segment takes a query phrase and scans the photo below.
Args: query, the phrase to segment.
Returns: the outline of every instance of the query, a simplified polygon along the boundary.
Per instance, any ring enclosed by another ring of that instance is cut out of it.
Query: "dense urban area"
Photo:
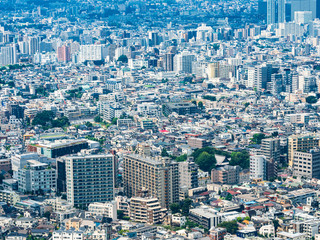
[[[211,240],[273,239],[278,240],[320,240],[320,100],[320,0],[81,0],[0,0],[0,240],[152,240],[157,239],[180,240],[188,239]]]

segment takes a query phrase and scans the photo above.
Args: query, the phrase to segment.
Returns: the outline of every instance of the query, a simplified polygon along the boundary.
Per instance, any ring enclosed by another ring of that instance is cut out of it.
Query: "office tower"
[[[124,157],[123,166],[123,181],[124,191],[128,197],[133,197],[138,195],[141,190],[148,190],[149,196],[158,198],[162,207],[166,207],[168,210],[170,203],[175,203],[179,201],[179,170],[178,163],[170,160],[166,158],[161,159],[157,159],[143,156],[139,155],[128,155]]]
[[[273,159],[268,160],[265,155],[255,155],[250,157],[250,178],[253,179],[271,180],[277,176],[277,165],[274,161]]]
[[[23,119],[24,117],[24,108],[20,106],[17,104],[9,104],[8,107],[9,114],[10,116],[14,116],[18,119]]]
[[[40,41],[41,43],[40,37],[37,37],[33,36],[35,37],[30,37],[28,41],[28,45],[29,49],[28,51],[29,55],[33,55],[38,52],[39,52],[40,48]]]
[[[278,23],[284,23],[286,21],[285,0],[277,0],[278,2],[278,7],[277,5],[278,11]]]
[[[164,70],[169,71],[173,71],[174,69],[174,54],[172,53],[168,53],[164,55],[164,64],[163,62],[164,66],[163,65],[164,69]]]
[[[191,157],[190,157],[184,162],[180,162],[179,165],[180,185],[180,187],[195,188],[199,187],[198,186],[198,165],[195,163],[193,158]]]
[[[293,174],[296,176],[303,176],[309,178],[315,178],[320,179],[320,153],[319,149],[312,149],[306,152],[298,151],[294,151],[293,158]]]
[[[19,168],[18,173],[18,190],[23,193],[34,193],[32,194],[38,193],[55,192],[56,188],[56,170],[51,168],[48,164],[44,163],[34,160],[28,160],[26,166]]]
[[[278,22],[278,18],[277,13],[278,10],[277,5],[277,0],[267,0],[267,24],[273,24]]]
[[[272,88],[271,91],[274,96],[279,96],[282,91],[283,93],[283,78],[282,74],[272,74],[271,77],[271,84]]]
[[[286,9],[285,0],[267,0],[267,24],[281,23],[285,22],[286,18]]]
[[[113,193],[114,185],[114,164],[113,155],[109,154],[93,155],[85,155],[80,154],[75,156],[64,157],[66,164],[67,195],[67,201],[74,206],[78,207],[82,207],[86,206],[91,203],[96,202],[101,202],[112,201],[114,197],[114,191]]]
[[[279,162],[280,160],[280,139],[276,138],[265,138],[267,139],[262,139],[261,143],[261,147],[259,153],[259,155],[263,155],[265,156],[267,160],[273,159],[275,162]]]
[[[106,47],[105,45],[97,44],[91,44],[87,45],[80,45],[80,60],[81,62],[90,61],[96,61],[103,60],[105,57],[107,52]],[[121,55],[123,55],[122,53]]]
[[[151,46],[155,46],[160,44],[160,38],[158,34],[158,32],[152,31],[148,33],[149,37],[149,45]]]
[[[130,201],[130,220],[137,222],[146,223],[151,225],[155,224],[159,224],[163,223],[164,219],[167,214],[167,210],[166,208],[162,208],[158,199],[157,198],[149,197],[133,197]]]
[[[267,19],[267,1],[265,0],[259,0],[258,3],[258,11],[259,15],[261,15],[265,21],[266,23]]]
[[[261,91],[262,89],[266,89],[267,85],[268,77],[268,67],[262,65],[260,66],[255,67],[254,78],[254,87],[257,91]]]
[[[62,62],[66,62],[65,63],[70,61],[71,59],[70,51],[70,47],[65,45],[58,47],[58,52],[57,57],[58,61]]]
[[[219,64],[220,66],[219,62],[216,62],[208,64],[208,78],[211,79],[218,78],[219,76]]]
[[[320,12],[320,8],[317,8],[318,5],[319,7],[319,0],[291,0],[291,19],[294,19],[295,13],[295,12],[302,11],[311,11],[312,13],[312,20],[319,16]]]
[[[13,177],[16,178],[18,177],[18,171],[20,168],[24,168],[27,164],[27,161],[30,160],[37,160],[39,159],[39,155],[35,153],[28,153],[24,154],[16,154],[11,157],[12,167],[13,173]]]
[[[220,167],[211,170],[211,178],[212,182],[222,184],[235,184],[239,183],[239,176],[241,168],[242,167],[237,166],[233,166],[228,165]]]
[[[312,20],[312,12],[310,11],[296,11],[294,14],[294,21],[298,24],[305,24],[311,22],[312,22],[313,18]]]
[[[67,191],[66,178],[66,164],[65,159],[61,158],[57,158],[56,161],[57,179],[57,192],[60,193],[65,192]]]
[[[15,43],[11,45],[1,47],[0,58],[0,66],[3,66],[12,64],[16,64],[17,62],[17,56]]]
[[[183,52],[174,56],[174,71],[178,73],[180,72],[185,73],[192,73],[192,62],[194,61],[195,57],[194,55],[187,52],[188,51],[183,51]]]
[[[314,148],[320,147],[319,146],[319,138],[311,135],[293,135],[288,138],[288,158],[289,166],[292,167],[293,167],[294,152],[297,151],[308,151]]]

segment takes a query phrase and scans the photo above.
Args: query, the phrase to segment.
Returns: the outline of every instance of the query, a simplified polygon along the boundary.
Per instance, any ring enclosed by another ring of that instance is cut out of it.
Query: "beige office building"
[[[161,224],[164,220],[164,219],[167,214],[167,209],[161,207],[160,203],[157,198],[141,197],[132,197],[130,203],[130,220],[137,222],[139,222],[146,223],[151,225],[156,224]]]
[[[143,190],[147,190],[150,196],[158,198],[159,201],[162,207],[168,208],[171,203],[175,203],[179,201],[179,170],[178,163],[174,162],[167,158],[157,158],[159,159],[138,155],[126,155],[124,158],[123,169],[124,167],[123,176],[123,182],[125,194],[129,197],[133,197],[138,196],[139,192]]]
[[[307,151],[314,148],[319,147],[319,137],[311,135],[293,135],[288,138],[288,158],[289,166],[293,168],[294,151]]]

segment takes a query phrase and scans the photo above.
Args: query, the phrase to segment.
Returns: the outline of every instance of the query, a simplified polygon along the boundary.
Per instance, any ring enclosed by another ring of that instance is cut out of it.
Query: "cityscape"
[[[188,240],[320,240],[320,0],[59,0],[0,0],[0,240]]]

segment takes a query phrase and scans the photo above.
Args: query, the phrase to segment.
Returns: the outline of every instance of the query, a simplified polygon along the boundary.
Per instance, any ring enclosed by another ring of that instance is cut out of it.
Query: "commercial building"
[[[279,162],[280,160],[280,152],[281,154],[280,145],[280,139],[268,138],[264,139],[262,139],[261,143],[261,147],[259,151],[259,155],[264,155],[268,161],[272,159],[276,162]]]
[[[114,185],[114,156],[110,154],[96,155],[82,155],[77,155],[65,157],[66,167],[67,195],[67,201],[71,204],[75,206],[85,206],[91,203],[96,202],[101,202],[112,201],[114,197],[114,191],[113,193]]]
[[[212,169],[211,174],[211,178],[212,182],[216,183],[225,184],[235,184],[239,182],[239,176],[241,169],[241,167],[237,166],[233,166],[228,165],[220,167],[219,167],[215,169]]]
[[[210,146],[210,142],[205,139],[191,137],[189,138],[188,139],[188,145],[193,148],[203,148],[209,146]]]
[[[252,179],[256,179],[269,180],[275,178],[277,175],[277,163],[275,163],[273,159],[268,160],[264,155],[255,155],[250,157],[250,178]]]
[[[180,162],[179,165],[180,186],[181,187],[193,188],[197,188],[199,186],[198,181],[198,165],[195,163],[193,158],[191,157],[190,157],[184,162]]]
[[[161,224],[164,220],[164,218],[167,214],[167,210],[166,208],[162,208],[158,199],[157,198],[147,197],[132,197],[130,203],[130,220],[137,222],[139,222],[146,223],[151,225],[156,224]]]
[[[319,149],[312,149],[307,152],[295,151],[294,150],[293,159],[293,174],[296,176],[303,176],[309,178],[315,178],[320,179],[320,153]]]
[[[315,136],[311,135],[293,135],[288,138],[288,156],[289,166],[293,168],[294,151],[307,151],[311,149],[315,148],[319,146],[319,138]]]
[[[50,192],[56,190],[56,170],[52,168],[47,164],[34,160],[28,160],[26,167],[22,168],[18,170],[18,190],[24,193],[29,192],[33,193]]]
[[[37,144],[36,146],[38,150],[39,153],[49,158],[55,158],[70,154],[78,153],[79,152],[83,149],[87,149],[88,147],[88,142],[85,140],[68,140],[64,141],[46,144]]]
[[[90,203],[88,207],[88,211],[85,212],[86,217],[94,217],[101,216],[105,217],[112,218],[112,220],[117,220],[117,206],[116,201],[110,201],[112,202],[108,202],[102,203],[100,202]]]
[[[166,158],[158,159],[143,156],[139,155],[125,155],[123,162],[123,181],[124,191],[128,197],[132,197],[137,196],[141,190],[148,190],[148,192],[151,197],[155,197],[159,200],[161,207],[168,208],[171,203],[175,203],[179,201],[179,170],[178,163],[170,160]]]
[[[188,102],[181,102],[177,103],[168,103],[164,105],[164,109],[163,110],[164,112],[167,116],[174,112],[178,113],[180,115],[193,114],[198,112],[198,110],[197,106],[192,103]]]
[[[189,219],[194,222],[202,226],[207,229],[209,229],[212,227],[216,227],[220,222],[221,224],[221,217],[218,212],[210,208],[196,208],[194,209],[190,209],[189,215]]]
[[[18,202],[20,202],[20,196],[14,191],[4,190],[0,190],[0,202],[4,202],[11,205],[14,205]]]

